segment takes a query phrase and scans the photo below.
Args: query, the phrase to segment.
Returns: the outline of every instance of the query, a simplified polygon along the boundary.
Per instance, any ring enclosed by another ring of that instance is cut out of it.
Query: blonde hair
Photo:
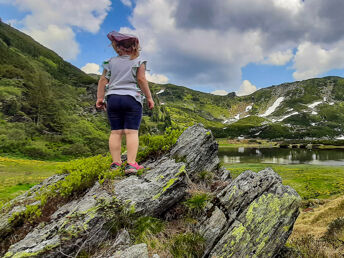
[[[127,39],[119,41],[112,41],[112,45],[117,54],[121,56],[122,55],[130,55],[130,59],[132,60],[138,57],[140,53],[138,52],[141,50],[139,44],[139,42],[137,38],[129,38],[131,39]]]

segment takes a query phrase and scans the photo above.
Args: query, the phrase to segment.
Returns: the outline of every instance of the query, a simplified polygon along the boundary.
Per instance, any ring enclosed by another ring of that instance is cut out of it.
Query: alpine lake
[[[287,165],[296,164],[320,165],[331,166],[344,166],[344,149],[317,149],[295,148],[275,148],[277,147],[269,148],[243,147],[224,147],[220,146],[219,151],[219,157],[223,164],[231,164],[244,163],[248,164],[252,163],[275,164]]]

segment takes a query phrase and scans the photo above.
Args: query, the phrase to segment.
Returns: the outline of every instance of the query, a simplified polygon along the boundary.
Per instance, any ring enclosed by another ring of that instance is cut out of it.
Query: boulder
[[[0,223],[0,238],[4,239],[14,231],[10,222],[10,218],[16,213],[24,212],[29,206],[35,205],[39,204],[35,198],[37,194],[43,188],[58,182],[59,181],[64,179],[66,175],[55,175],[46,179],[41,183],[34,186],[26,192],[12,200],[6,204],[4,206],[1,210]]]
[[[93,251],[93,257],[148,257],[147,244],[131,245],[131,238],[127,230],[119,228],[115,236],[110,234],[109,224],[118,223],[129,216],[152,216],[161,218],[186,197],[188,187],[195,184],[198,172],[209,171],[216,175],[218,185],[212,200],[198,219],[196,230],[205,238],[205,246],[204,257],[273,257],[282,247],[291,233],[293,225],[299,213],[300,196],[291,188],[282,185],[280,176],[270,169],[266,169],[258,173],[247,171],[238,176],[235,180],[231,180],[230,173],[224,169],[219,167],[218,146],[210,131],[206,130],[200,123],[185,130],[171,150],[154,161],[145,162],[145,167],[149,170],[141,176],[133,175],[119,180],[115,180],[109,185],[102,185],[97,182],[87,191],[59,208],[49,217],[47,221],[36,226],[22,239],[10,246],[4,257],[49,257],[78,256],[84,251]],[[31,200],[41,186],[34,187],[31,193],[24,194],[11,204],[9,211],[0,220],[0,231],[10,235],[7,222],[13,212],[24,209],[26,200]],[[63,180],[65,176],[55,176],[45,181],[50,183]],[[104,249],[98,249],[101,243]]]
[[[282,185],[282,181],[279,175],[269,168],[256,173],[251,171],[246,171],[240,175],[220,193],[217,196],[217,204],[227,218],[226,223],[221,229],[216,230],[221,234],[211,236],[216,239],[215,244],[212,248],[208,246],[207,250],[211,249],[210,257],[273,257],[284,245],[291,233],[295,221],[299,213],[299,207],[301,203],[301,199],[295,190],[288,186]],[[210,223],[212,217],[205,224]],[[216,215],[216,210],[212,213]]]
[[[148,252],[147,245],[143,243],[141,244],[134,245],[122,251],[118,251],[114,254],[113,258],[148,258]]]
[[[198,172],[205,171],[217,171],[219,164],[219,159],[217,155],[218,151],[218,144],[215,139],[210,130],[205,129],[202,124],[197,124],[188,128],[187,128],[177,141],[176,145],[171,149],[170,153],[170,157],[179,160],[183,160],[187,164],[190,177],[194,177]]]

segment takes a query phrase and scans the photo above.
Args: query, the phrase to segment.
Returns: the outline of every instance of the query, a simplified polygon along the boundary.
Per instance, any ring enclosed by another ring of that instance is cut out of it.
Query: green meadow
[[[304,200],[313,198],[326,199],[344,193],[344,166],[299,165],[289,165],[267,164],[258,163],[248,164],[238,163],[236,164],[225,164],[226,169],[229,170],[233,179],[246,170],[251,170],[255,172],[259,172],[265,168],[270,167],[281,176],[283,184],[288,185],[295,189]],[[0,201],[3,202],[10,200],[27,190],[34,185],[40,183],[46,178],[56,173],[59,165],[64,162],[41,161],[6,157],[0,157]]]
[[[261,163],[245,164],[226,164],[224,165],[230,172],[233,179],[245,171],[250,170],[258,172],[265,168],[270,167],[281,176],[284,185],[289,185],[297,191],[303,199],[303,203],[300,215],[296,221],[294,227],[292,234],[285,245],[303,254],[303,257],[313,257],[314,254],[319,252],[319,238],[326,233],[329,225],[338,218],[344,215],[344,201],[343,197],[344,189],[344,166],[296,165],[260,164]],[[66,164],[66,162],[40,161],[15,158],[0,157],[0,207],[6,202],[23,193],[34,185],[39,183],[48,177],[56,173],[61,164]],[[322,241],[321,257],[339,257],[340,252],[337,248],[333,246],[332,242]],[[315,208],[313,212],[307,212],[302,210],[310,205]],[[315,199],[319,199],[321,205],[312,206]]]
[[[12,158],[4,157],[0,157],[0,203],[3,203],[12,199],[24,192],[36,184],[41,182],[48,177],[53,175],[56,173],[59,164],[63,164],[61,162],[41,161],[24,159]]]
[[[283,185],[288,185],[295,189],[303,199],[310,199],[315,198],[322,199],[326,199],[336,195],[344,193],[344,166],[333,166],[311,165],[302,164],[290,165],[268,164],[257,163],[247,164],[237,163],[239,164],[225,164],[226,169],[230,171],[232,178],[236,178],[240,174],[246,170],[251,170],[255,172],[259,172],[265,168],[270,167],[281,176]]]

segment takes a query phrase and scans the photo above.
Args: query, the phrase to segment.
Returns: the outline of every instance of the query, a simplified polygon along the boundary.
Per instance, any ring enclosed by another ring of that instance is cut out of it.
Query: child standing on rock
[[[122,165],[121,156],[121,145],[122,137],[124,134],[126,138],[127,154],[127,163],[125,170],[125,174],[135,174],[139,170],[144,168],[136,163],[136,157],[139,144],[138,132],[142,116],[142,104],[143,100],[142,91],[146,98],[149,109],[153,109],[154,103],[145,75],[146,67],[146,62],[139,57],[139,41],[137,37],[112,31],[107,36],[112,43],[113,48],[118,55],[103,63],[103,72],[98,83],[96,108],[106,110],[111,127],[111,133],[109,139],[109,147],[113,162],[109,168],[116,169]]]

